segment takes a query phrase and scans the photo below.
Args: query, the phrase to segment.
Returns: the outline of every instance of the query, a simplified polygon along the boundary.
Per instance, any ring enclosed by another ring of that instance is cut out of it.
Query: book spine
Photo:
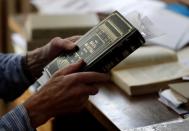
[[[121,40],[112,48],[106,53],[102,54],[104,55],[99,58],[99,59],[95,61],[91,64],[83,68],[82,71],[90,71],[105,72],[103,73],[108,72],[116,65],[128,56],[137,49],[144,44],[145,41],[144,40],[140,33],[136,30],[131,33],[129,37],[130,38],[126,38]]]

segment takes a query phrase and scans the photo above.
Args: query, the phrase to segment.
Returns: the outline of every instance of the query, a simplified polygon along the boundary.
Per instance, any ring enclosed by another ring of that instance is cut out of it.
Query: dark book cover
[[[58,57],[51,62],[51,63],[46,66],[45,70],[49,76],[50,76],[59,69],[69,65],[69,64],[74,63],[80,59],[82,59],[86,62],[86,66],[81,69],[81,71],[88,71],[107,72],[129,55],[139,47],[145,43],[144,39],[138,30],[122,16],[119,12],[115,11],[88,32],[77,41],[77,43],[78,49],[74,52],[66,54],[63,54]]]

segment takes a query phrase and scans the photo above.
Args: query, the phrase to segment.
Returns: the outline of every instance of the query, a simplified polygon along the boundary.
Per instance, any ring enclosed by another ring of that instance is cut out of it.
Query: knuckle
[[[55,77],[59,76],[63,73],[63,69],[61,69],[57,71],[52,75]]]
[[[59,42],[60,44],[63,39],[60,37],[56,37],[52,39],[50,43],[52,47],[53,46],[55,47],[59,45]]]
[[[81,73],[75,73],[72,78],[73,82],[77,83],[78,82],[80,81],[81,74],[80,76]]]
[[[77,63],[72,63],[66,67],[71,68],[75,68],[76,65],[77,67]]]
[[[95,87],[91,87],[90,89],[91,89],[89,93],[91,94],[89,95],[96,95],[99,91],[99,89]]]
[[[67,76],[66,71],[67,68],[62,68],[64,69],[61,69],[55,72],[52,76],[55,77],[66,77]]]
[[[52,43],[56,43],[62,40],[62,38],[60,37],[56,37],[52,39]]]

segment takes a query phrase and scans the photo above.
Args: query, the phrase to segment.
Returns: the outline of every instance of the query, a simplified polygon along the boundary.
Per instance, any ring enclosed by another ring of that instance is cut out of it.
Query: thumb
[[[79,61],[73,64],[71,64],[66,67],[62,69],[57,72],[56,73],[55,75],[57,76],[62,75],[66,75],[77,72],[84,66],[85,66],[86,63],[82,60],[79,60]]]
[[[73,50],[76,46],[75,43],[68,39],[63,39],[59,37],[54,38],[51,42],[51,46],[53,47],[51,47],[53,51],[57,52],[57,51],[61,52],[59,51],[69,51]]]

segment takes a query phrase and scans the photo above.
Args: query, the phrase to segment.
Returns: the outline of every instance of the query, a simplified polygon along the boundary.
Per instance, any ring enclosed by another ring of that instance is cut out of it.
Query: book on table
[[[179,107],[189,110],[189,82],[179,82],[177,83],[169,84],[169,89],[164,90],[159,93],[160,97],[163,97],[166,101],[170,101],[168,102],[173,105],[173,107],[177,108],[181,108]]]
[[[111,73],[112,81],[116,84],[125,92],[129,95],[138,95],[150,93],[157,92],[161,89],[167,88],[168,84],[180,81],[182,80],[181,78],[189,74],[189,69],[178,61],[177,54],[176,52],[170,49],[158,46],[147,46],[139,48],[136,52],[135,52],[125,59],[119,64],[111,70]]]

